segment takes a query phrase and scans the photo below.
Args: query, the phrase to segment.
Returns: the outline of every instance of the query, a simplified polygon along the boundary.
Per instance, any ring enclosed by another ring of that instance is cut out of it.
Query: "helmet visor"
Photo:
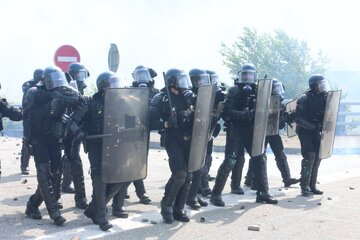
[[[141,84],[146,84],[146,86],[149,82],[153,81],[152,80],[151,76],[148,70],[146,69],[139,69],[134,72],[134,81],[140,85]]]
[[[199,88],[201,86],[206,85],[210,85],[210,78],[208,74],[198,74],[200,75],[193,76],[194,82],[194,87]]]
[[[324,79],[324,80],[319,81],[318,84],[318,88],[320,93],[329,92],[327,91],[331,90],[330,85],[328,81]]]
[[[109,78],[104,81],[104,89],[111,88],[120,88],[120,78],[116,76],[114,76]]]
[[[192,84],[189,75],[185,73],[180,73],[175,76],[176,81],[175,86],[176,87],[180,89],[190,89],[192,88]]]
[[[67,80],[64,72],[56,71],[54,71],[50,73],[45,75],[44,80],[45,86],[48,91],[57,87],[68,86],[68,82]]]
[[[256,77],[256,72],[254,71],[244,71],[246,72],[241,72],[240,82],[243,83],[255,83]]]
[[[78,73],[76,74],[75,79],[77,81],[85,81],[85,80],[88,76],[87,70],[85,69],[80,69]]]
[[[278,95],[282,96],[285,92],[283,86],[284,85],[280,82],[273,82],[272,93],[272,95]]]

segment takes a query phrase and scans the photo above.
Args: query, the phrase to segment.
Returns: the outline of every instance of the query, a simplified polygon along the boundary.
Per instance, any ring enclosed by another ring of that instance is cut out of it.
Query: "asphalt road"
[[[69,194],[62,195],[62,200],[64,207],[62,214],[68,220],[63,227],[56,227],[49,218],[44,205],[40,206],[43,216],[42,220],[29,219],[24,213],[26,203],[29,197],[36,189],[36,172],[32,159],[30,167],[30,176],[24,176],[20,174],[19,154],[21,145],[20,139],[0,137],[0,156],[2,163],[2,177],[0,181],[0,239],[26,239],[30,238],[45,239],[268,239],[360,239],[360,155],[335,155],[331,158],[322,161],[319,173],[319,188],[325,191],[325,195],[308,198],[299,196],[300,190],[298,185],[287,189],[283,188],[280,175],[272,155],[268,155],[268,172],[272,195],[279,199],[279,204],[275,206],[255,203],[255,192],[245,188],[245,196],[237,196],[230,194],[230,180],[226,185],[224,192],[225,208],[221,208],[210,205],[199,211],[193,211],[186,209],[191,215],[191,222],[186,224],[177,222],[170,224],[164,224],[159,213],[159,203],[163,195],[163,188],[170,175],[165,151],[157,149],[150,150],[148,176],[144,182],[148,193],[153,202],[149,205],[140,205],[136,196],[132,185],[129,189],[130,197],[124,204],[131,216],[127,219],[110,218],[115,227],[108,232],[103,232],[82,214],[82,210],[76,209],[74,205],[73,195]],[[299,177],[301,156],[294,154],[288,156],[291,172],[294,177]],[[89,165],[86,155],[83,156],[87,195],[90,201],[92,191],[90,177],[88,173]],[[218,166],[222,163],[223,153],[215,153],[210,175],[215,176]],[[251,225],[258,225],[261,231],[251,231],[247,229]],[[205,222],[200,221],[201,216],[205,218]],[[111,214],[111,204],[108,208]]]

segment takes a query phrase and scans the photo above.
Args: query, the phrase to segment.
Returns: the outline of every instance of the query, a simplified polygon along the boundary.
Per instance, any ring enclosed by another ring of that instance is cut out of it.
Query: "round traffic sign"
[[[69,45],[63,45],[56,50],[54,57],[54,61],[55,65],[59,67],[65,72],[67,72],[68,68],[69,65],[74,62],[80,62],[80,55],[79,53],[73,46]]]

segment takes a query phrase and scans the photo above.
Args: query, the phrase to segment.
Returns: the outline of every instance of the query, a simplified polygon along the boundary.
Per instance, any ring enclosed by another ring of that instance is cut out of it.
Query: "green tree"
[[[266,74],[268,78],[276,78],[284,83],[286,90],[285,97],[290,98],[295,97],[305,91],[308,87],[307,80],[312,73],[324,73],[329,62],[327,58],[325,58],[320,50],[315,57],[311,57],[310,50],[305,41],[300,41],[286,34],[284,31],[278,30],[272,34],[264,33],[259,34],[255,29],[247,27],[243,29],[243,33],[230,47],[222,43],[220,52],[223,57],[223,63],[230,69],[230,73],[235,79],[238,75],[238,71],[243,63],[253,63],[257,68],[259,78],[263,78]]]

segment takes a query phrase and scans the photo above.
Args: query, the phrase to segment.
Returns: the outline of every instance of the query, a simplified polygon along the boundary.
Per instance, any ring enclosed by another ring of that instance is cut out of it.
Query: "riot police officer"
[[[0,96],[0,133],[3,129],[2,117],[8,117],[10,120],[15,121],[20,121],[24,118],[23,117],[21,110],[15,108],[9,105],[9,104],[5,98],[1,98]],[[1,176],[1,160],[0,162],[0,178]],[[0,85],[0,91],[1,89],[1,83]]]
[[[60,68],[51,66],[45,69],[42,77],[43,81],[40,85],[44,85],[43,87],[35,88],[31,88],[26,95],[24,106],[24,115],[31,118],[30,127],[30,143],[33,150],[37,173],[38,187],[35,193],[29,199],[25,213],[30,217],[34,219],[42,219],[39,209],[40,204],[44,201],[50,217],[57,225],[61,225],[67,220],[61,216],[58,201],[60,194],[60,176],[61,154],[61,139],[64,137],[65,109],[70,106],[75,107],[80,101],[78,93],[68,86],[67,78]]]
[[[84,209],[88,206],[86,197],[84,180],[84,176],[82,162],[80,155],[80,141],[75,139],[72,134],[68,134],[63,143],[64,147],[64,155],[62,159],[63,171],[62,192],[75,193],[75,205],[77,208]],[[89,76],[89,72],[84,65],[77,62],[73,62],[68,67],[68,72],[72,79],[71,81],[76,81],[75,89],[76,87],[82,96],[86,87],[85,79]],[[70,188],[71,180],[73,180],[74,185],[74,189]],[[66,109],[69,113],[73,111],[73,109]]]
[[[288,163],[286,153],[285,155],[282,139],[278,133],[274,135],[270,135],[266,137],[265,144],[265,148],[269,144],[271,149],[275,156],[276,164],[281,174],[283,181],[285,187],[289,187],[293,184],[299,183],[300,179],[291,178],[290,169]],[[273,79],[272,96],[280,96],[280,100],[283,101],[284,98],[283,95],[285,92],[283,84],[277,79]],[[286,120],[285,111],[285,106],[281,105],[279,127],[279,129],[284,129]],[[253,166],[249,163],[248,173],[247,174],[245,184],[252,187],[253,170]],[[257,186],[253,186],[254,188]]]
[[[103,182],[101,173],[102,159],[102,138],[94,138],[86,140],[85,148],[87,149],[91,170],[91,176],[93,188],[92,200],[89,205],[84,214],[93,221],[94,224],[98,224],[101,230],[105,231],[113,227],[108,220],[106,205],[124,185],[120,183],[108,184]],[[98,135],[103,133],[104,109],[104,105],[105,93],[108,88],[116,88],[120,87],[120,81],[114,72],[107,71],[100,74],[97,78],[96,82],[98,91],[93,96],[88,105],[88,110],[83,119],[84,131],[86,135]],[[127,183],[125,187],[129,185]]]
[[[209,74],[211,83],[217,85],[218,87],[215,93],[213,116],[211,127],[212,136],[208,143],[206,154],[205,162],[203,170],[203,174],[201,176],[201,186],[200,191],[202,196],[207,197],[211,196],[211,190],[209,186],[209,181],[211,177],[209,176],[209,172],[212,162],[213,140],[217,137],[221,130],[221,125],[217,122],[220,120],[222,112],[223,104],[226,95],[224,91],[226,90],[220,84],[219,78],[218,74],[214,71],[210,70],[206,70],[206,73]],[[199,203],[201,206],[201,201]],[[202,199],[197,199],[200,200]]]
[[[226,206],[221,196],[224,187],[228,177],[229,173],[234,167],[237,161],[242,161],[237,158],[242,155],[238,153],[239,149],[236,147],[240,145],[241,140],[244,145],[247,152],[251,155],[253,134],[254,128],[255,103],[257,91],[256,80],[256,67],[252,64],[244,64],[241,69],[239,79],[236,80],[235,85],[229,89],[224,106],[223,119],[228,125],[225,150],[225,158],[218,171],[210,200],[215,206]],[[268,194],[268,184],[265,153],[258,156],[250,156],[251,157],[250,161],[254,161],[254,167],[255,179],[257,183],[257,195],[256,202],[263,202],[273,204],[278,203]]]
[[[28,175],[29,173],[29,167],[28,169],[30,156],[28,144],[28,138],[29,132],[28,134],[29,128],[29,119],[25,118],[23,121],[23,137],[21,153],[21,163],[20,167],[22,175]],[[31,88],[36,86],[36,85],[41,79],[43,73],[43,69],[36,69],[33,73],[33,79],[26,82],[22,85],[23,97],[22,103],[23,102],[24,102],[27,91]]]
[[[309,79],[309,90],[297,100],[296,115],[296,132],[299,138],[301,146],[301,153],[303,157],[301,165],[301,180],[300,184],[301,188],[301,192],[303,196],[309,196],[313,194],[322,194],[324,193],[316,188],[317,177],[321,159],[319,157],[319,153],[321,137],[322,125],[325,112],[327,91],[329,90],[328,83],[322,74],[314,74]]]
[[[21,110],[15,108],[10,105],[9,104],[5,98],[0,97],[0,131],[4,130],[3,129],[2,117],[8,117],[10,120],[15,121],[20,121],[23,119],[23,115],[21,111]],[[0,85],[0,91],[1,89],[1,83]]]
[[[202,200],[200,196],[196,196],[200,188],[202,176],[204,174],[208,175],[207,166],[203,165],[205,166],[201,169],[197,171],[193,172],[192,180],[188,196],[186,203],[189,207],[195,210],[199,210],[202,206],[206,206],[209,204],[208,203]],[[190,69],[189,74],[192,85],[192,91],[196,94],[198,94],[198,90],[200,86],[204,85],[208,85],[211,83],[209,74],[204,70],[194,68],[196,69]]]
[[[149,90],[149,103],[153,97],[160,91],[154,87],[154,82],[155,84],[154,78],[158,75],[152,68],[148,68],[141,65],[137,66],[132,74],[134,80],[132,84],[133,87],[147,87]],[[135,188],[136,194],[142,204],[148,204],[152,201],[147,194],[145,188],[144,182],[142,179],[133,182]],[[119,203],[119,197],[121,193],[114,196],[113,207],[113,215],[122,218],[127,217],[127,213],[123,207],[123,203]],[[149,141],[148,143],[148,149],[149,147]],[[149,134],[150,137],[150,131]]]
[[[194,93],[190,90],[192,86],[188,75],[182,70],[173,68],[167,71],[165,75],[165,88],[153,98],[150,104],[150,128],[156,130],[165,129],[166,133],[162,135],[162,139],[169,157],[169,164],[172,174],[165,187],[165,191],[164,196],[161,201],[161,214],[165,223],[171,223],[175,220],[186,222],[190,222],[189,218],[184,210],[184,206],[187,199],[191,181],[192,174],[187,172],[187,165],[189,161],[192,128],[193,122],[193,111],[195,99]]]

